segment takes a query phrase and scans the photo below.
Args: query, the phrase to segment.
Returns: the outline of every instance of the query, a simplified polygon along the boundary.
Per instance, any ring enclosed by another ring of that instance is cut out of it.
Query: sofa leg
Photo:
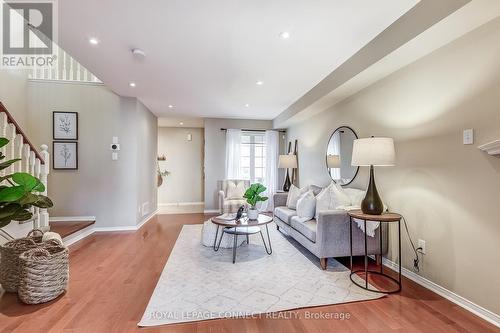
[[[322,269],[325,270],[326,270],[327,266],[327,258],[320,258],[320,264]]]
[[[276,228],[279,232],[279,228],[280,228],[277,224],[276,226]]]

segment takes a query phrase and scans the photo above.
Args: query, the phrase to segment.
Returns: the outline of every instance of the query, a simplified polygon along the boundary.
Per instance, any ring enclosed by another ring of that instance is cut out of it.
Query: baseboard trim
[[[155,211],[148,215],[136,226],[136,230],[138,230],[147,223],[155,216],[158,214],[159,210],[160,209],[156,209]]]
[[[96,217],[94,216],[66,216],[68,217],[63,216],[61,217],[49,217],[49,222],[72,222],[91,221],[96,221]]]
[[[212,209],[210,210],[204,210],[203,213],[206,214],[220,213],[220,210],[216,209]]]
[[[158,208],[159,214],[177,214],[198,213],[202,213],[204,209],[204,202],[178,202],[174,203],[162,203],[158,204]]]
[[[87,227],[63,238],[63,243],[67,246],[68,246],[72,245],[81,240],[91,235],[95,232],[95,228],[91,225]]]
[[[463,308],[498,327],[500,327],[500,316],[453,292],[425,278],[406,268],[402,267],[402,275],[422,286],[430,290]],[[396,263],[386,258],[383,258],[383,265],[397,271],[399,270],[399,265]]]

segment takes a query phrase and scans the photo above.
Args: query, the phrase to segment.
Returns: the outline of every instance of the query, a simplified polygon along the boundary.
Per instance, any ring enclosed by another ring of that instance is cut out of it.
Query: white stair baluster
[[[1,112],[0,115],[0,137],[7,138],[8,119],[6,114],[5,112]],[[0,147],[0,152],[2,152],[5,156],[6,151],[6,147],[2,147],[1,149]],[[0,176],[4,176],[6,174],[6,170],[1,170],[0,172]],[[0,162],[2,162],[6,161],[6,159],[5,159]]]
[[[22,159],[21,163],[22,167],[22,172],[24,172],[29,173],[30,171],[30,162],[29,164],[31,150],[29,145],[28,144],[24,144],[22,148]]]
[[[6,147],[6,159],[4,160],[10,160],[15,158],[15,143],[16,131],[15,126],[11,123],[8,124],[7,133],[7,139],[10,141]],[[11,165],[9,168],[5,169],[7,174],[12,174],[14,171],[14,165]]]
[[[19,159],[21,159],[21,161],[16,162],[13,166],[14,172],[21,172],[22,170],[22,159],[23,155],[22,156],[23,150],[23,138],[21,134],[17,134],[14,141],[14,158]]]
[[[47,145],[41,145],[41,150],[40,154],[45,163],[41,167],[39,179],[43,183],[45,187],[45,191],[41,194],[47,196],[48,188],[48,175],[50,171],[49,154]],[[44,231],[49,230],[49,214],[47,209],[43,208],[44,209],[39,209],[39,225]]]
[[[34,207],[33,215],[34,221],[34,228],[38,228],[39,229],[41,228],[40,221],[40,210],[38,207]],[[41,163],[40,159],[36,158],[35,160],[34,171],[34,176],[39,179],[40,178],[41,168]]]
[[[30,151],[29,160],[29,168],[28,173],[34,176],[35,174],[35,153],[32,151]]]

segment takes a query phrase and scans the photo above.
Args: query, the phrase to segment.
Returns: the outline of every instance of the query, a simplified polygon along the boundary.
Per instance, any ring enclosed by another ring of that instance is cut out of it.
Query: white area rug
[[[319,259],[313,256],[292,239],[277,231],[273,223],[269,227],[273,251],[272,255],[267,255],[264,248],[259,234],[250,236],[250,245],[244,244],[237,249],[236,263],[232,264],[232,249],[224,249],[214,252],[212,247],[206,247],[201,244],[201,225],[187,225],[183,227],[141,320],[138,326],[153,326],[220,318],[250,316],[263,313],[380,298],[384,295],[366,291],[350,282],[348,269],[330,258],[328,269],[324,272],[319,266]]]

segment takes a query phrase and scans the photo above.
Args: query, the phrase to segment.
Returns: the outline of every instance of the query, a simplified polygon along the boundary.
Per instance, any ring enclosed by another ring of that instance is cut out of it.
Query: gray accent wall
[[[52,152],[52,111],[74,111],[79,113],[79,166],[78,170],[51,170],[49,177],[49,196],[53,199],[55,206],[50,211],[51,216],[97,216],[96,227],[134,226],[141,222],[145,216],[155,211],[157,206],[156,173],[157,129],[157,118],[135,98],[120,97],[103,85],[30,81],[28,89],[29,110],[27,132],[35,145],[45,143],[49,145],[49,151]],[[121,148],[118,161],[112,161],[110,146],[113,136],[118,137]]]
[[[500,303],[495,295],[500,295],[500,285],[495,279],[500,273],[496,258],[499,249],[500,219],[496,209],[500,195],[500,158],[480,151],[477,146],[500,138],[500,32],[500,19],[496,19],[322,112],[288,129],[289,138],[299,140],[300,185],[316,184],[325,185],[331,181],[324,163],[326,145],[331,134],[337,127],[344,125],[352,127],[360,137],[387,136],[395,139],[397,159],[395,167],[380,167],[375,170],[377,185],[382,198],[391,210],[402,214],[406,217],[413,240],[422,239],[426,241],[427,254],[422,257],[420,275],[495,313],[500,313]],[[407,236],[403,235],[403,266],[411,270],[414,255],[409,244]],[[390,231],[390,259],[397,262],[397,234],[394,228]],[[367,168],[362,168],[352,187],[366,188],[368,177]],[[475,129],[475,144],[462,145],[462,131],[468,128]]]

